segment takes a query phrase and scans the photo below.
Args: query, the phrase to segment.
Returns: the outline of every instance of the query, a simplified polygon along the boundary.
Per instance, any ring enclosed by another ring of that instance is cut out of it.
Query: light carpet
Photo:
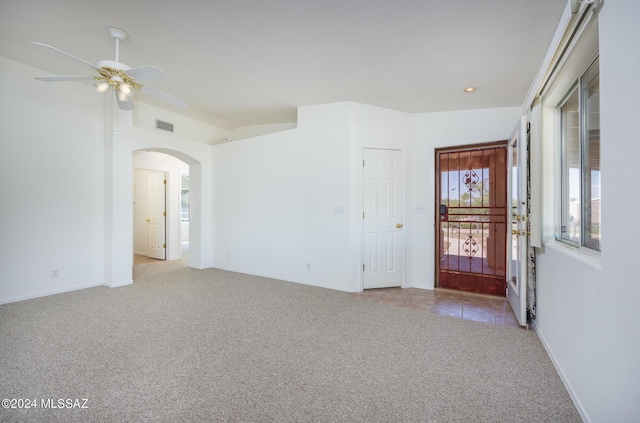
[[[534,331],[479,323],[383,304],[359,301],[347,293],[214,269],[198,270],[186,267],[181,261],[137,266],[135,284],[119,288],[97,287],[0,306],[0,328],[1,398],[36,400],[36,409],[0,409],[0,421],[61,422],[196,422],[209,421],[232,422],[580,422],[580,417]],[[61,399],[87,399],[86,408],[42,408]]]

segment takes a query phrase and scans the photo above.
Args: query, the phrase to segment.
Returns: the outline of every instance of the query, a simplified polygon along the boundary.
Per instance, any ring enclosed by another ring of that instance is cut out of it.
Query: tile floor
[[[364,301],[390,304],[400,307],[405,307],[417,310],[486,323],[505,326],[520,327],[508,301],[507,298],[484,295],[444,289],[427,290],[414,288],[384,288],[367,290],[360,293],[352,293],[351,295]]]

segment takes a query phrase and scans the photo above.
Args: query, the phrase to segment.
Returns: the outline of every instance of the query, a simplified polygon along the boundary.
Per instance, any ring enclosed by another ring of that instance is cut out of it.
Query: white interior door
[[[364,203],[363,212],[364,226],[364,240],[363,244],[364,254],[364,289],[390,287],[398,287],[402,285],[403,271],[404,241],[403,219],[404,215],[403,198],[403,168],[401,151],[395,150],[371,149],[364,149],[363,177],[364,183],[363,191]]]
[[[149,217],[147,217],[149,242],[148,243],[148,257],[165,260],[166,243],[165,238],[166,214],[166,180],[164,172],[151,172],[148,176],[148,211]]]
[[[508,254],[507,295],[512,308],[521,326],[527,326],[527,312],[526,308],[527,286],[528,222],[527,202],[528,198],[527,187],[528,167],[528,145],[527,122],[526,117],[522,117],[512,134],[509,144],[508,165],[508,174],[509,180],[508,187],[511,204],[511,236],[508,240]]]

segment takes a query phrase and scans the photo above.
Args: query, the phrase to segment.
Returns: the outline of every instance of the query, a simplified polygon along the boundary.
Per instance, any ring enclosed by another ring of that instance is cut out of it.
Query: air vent
[[[156,120],[156,128],[173,133],[174,131],[174,125],[171,123],[166,122],[158,120]]]

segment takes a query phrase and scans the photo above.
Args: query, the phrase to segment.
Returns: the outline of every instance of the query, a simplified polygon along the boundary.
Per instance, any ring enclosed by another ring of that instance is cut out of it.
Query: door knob
[[[401,223],[397,223],[396,226],[396,228],[402,228],[403,226],[403,224]]]
[[[150,219],[148,217],[145,221],[150,223]]]

